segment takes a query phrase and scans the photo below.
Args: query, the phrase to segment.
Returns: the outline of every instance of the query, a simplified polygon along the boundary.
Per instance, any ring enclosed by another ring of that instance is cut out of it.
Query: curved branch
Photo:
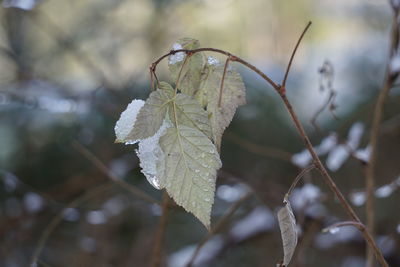
[[[179,52],[183,52],[187,54],[191,53],[206,52],[206,51],[218,53],[222,54],[229,57],[231,61],[235,61],[242,64],[256,73],[269,83],[278,93],[281,87],[277,84],[270,78],[260,70],[258,68],[244,60],[228,52],[220,49],[212,48],[199,48],[197,49],[190,50],[186,49],[172,50],[169,52],[165,54],[152,63],[150,69],[154,72],[155,72],[158,64],[165,58],[171,55],[173,55]]]
[[[344,221],[346,222],[342,222],[336,223],[322,230],[323,233],[328,232],[333,229],[342,227],[347,226],[353,226],[355,227],[361,232],[369,246],[375,254],[376,259],[378,260],[381,265],[382,266],[389,267],[389,266],[386,262],[382,253],[375,242],[373,238],[370,234],[365,226],[365,225],[360,222],[350,221]]]
[[[286,84],[286,83],[291,66],[295,55],[299,45],[301,42],[305,34],[313,22],[309,21],[302,33],[298,40],[294,49],[292,53],[285,73],[284,78],[282,82],[282,87],[285,88]]]

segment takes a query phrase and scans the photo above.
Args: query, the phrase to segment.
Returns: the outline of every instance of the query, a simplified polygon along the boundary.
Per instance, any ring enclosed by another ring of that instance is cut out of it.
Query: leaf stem
[[[225,62],[223,73],[221,81],[219,96],[218,102],[218,106],[219,108],[221,107],[222,99],[223,90],[225,77],[226,77],[227,68],[230,60],[230,56],[229,58],[228,56]]]

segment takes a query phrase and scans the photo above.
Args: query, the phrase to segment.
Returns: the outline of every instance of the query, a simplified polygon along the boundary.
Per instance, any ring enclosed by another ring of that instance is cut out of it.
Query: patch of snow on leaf
[[[142,172],[146,177],[149,183],[154,187],[159,190],[164,187],[163,181],[159,180],[164,177],[165,163],[165,158],[164,153],[161,148],[159,142],[160,137],[165,133],[167,129],[170,125],[165,119],[162,125],[155,135],[140,141],[138,149],[136,152],[140,160],[140,167],[142,168]]]
[[[246,239],[251,237],[259,233],[264,232],[270,230],[274,227],[276,223],[275,218],[271,211],[265,207],[257,207],[248,215],[236,223],[233,227],[230,232],[235,241],[239,242]]]
[[[207,61],[208,64],[214,66],[218,65],[219,64],[219,60],[217,58],[210,56],[208,56]]]
[[[116,141],[117,142],[125,142],[125,144],[133,144],[139,141],[140,140],[126,140],[127,137],[132,130],[134,126],[138,113],[145,103],[145,101],[136,99],[134,99],[127,107],[125,111],[122,112],[120,118],[117,122],[115,127]]]
[[[169,56],[169,64],[172,65],[177,63],[183,61],[185,57],[185,53],[183,52],[179,52]],[[178,43],[176,43],[174,44],[173,45],[172,50],[179,50],[184,48]]]

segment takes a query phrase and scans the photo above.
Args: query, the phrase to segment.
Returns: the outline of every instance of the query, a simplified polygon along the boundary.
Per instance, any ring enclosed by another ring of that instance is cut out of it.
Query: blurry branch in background
[[[105,175],[115,183],[133,194],[139,198],[147,202],[155,204],[161,206],[160,202],[154,199],[136,187],[120,179],[113,174],[96,156],[78,142],[74,140],[71,144],[71,146],[86,158],[97,168]]]
[[[151,259],[152,263],[151,264],[152,267],[159,267],[161,263],[162,259],[162,246],[166,229],[168,214],[168,213],[170,198],[166,191],[164,191],[163,194],[162,208],[162,212],[157,230],[155,240],[153,251]]]
[[[390,43],[388,63],[386,69],[385,79],[377,100],[374,111],[372,120],[372,124],[370,132],[370,138],[371,154],[366,169],[366,181],[367,199],[366,203],[367,225],[368,232],[374,237],[375,220],[374,201],[375,176],[378,146],[378,140],[380,132],[379,130],[383,115],[383,108],[389,92],[398,77],[400,72],[400,68],[398,65],[399,57],[398,53],[400,37],[399,26],[399,18],[400,6],[399,1],[391,1],[393,13],[391,36],[390,37]],[[372,248],[367,248],[367,267],[374,267],[373,253]]]
[[[77,61],[83,66],[99,81],[105,86],[109,87],[109,83],[105,75],[101,69],[84,53],[80,52],[80,50],[74,39],[69,37],[52,19],[43,12],[35,11],[28,17],[35,23],[50,37],[55,40],[58,45],[67,51],[74,56]]]
[[[311,119],[311,123],[318,132],[321,132],[320,128],[316,122],[319,115],[328,107],[329,110],[334,119],[338,119],[334,112],[336,108],[335,100],[337,93],[334,89],[333,86],[334,74],[334,70],[333,66],[329,61],[325,61],[322,66],[319,70],[320,75],[319,88],[321,92],[327,90],[329,94],[326,100],[316,112]]]
[[[257,155],[258,155],[270,158],[277,159],[285,161],[292,163],[291,161],[292,155],[288,152],[275,148],[262,146],[258,144],[254,143],[242,138],[235,134],[231,132],[226,132],[225,135],[226,138],[236,144],[248,151]]]
[[[39,239],[30,262],[30,267],[34,267],[37,266],[38,259],[42,251],[44,246],[50,235],[59,224],[60,224],[69,208],[75,208],[91,198],[111,188],[113,184],[107,183],[108,184],[101,185],[90,190],[86,193],[67,204],[65,208],[57,215],[54,217],[46,227]]]
[[[234,214],[241,204],[252,196],[252,193],[249,192],[232,204],[228,211],[220,218],[213,228],[211,228],[204,238],[200,241],[186,266],[187,267],[192,267],[193,264],[200,251],[205,244],[210,240],[212,236],[218,232],[224,226],[225,226],[228,221]]]

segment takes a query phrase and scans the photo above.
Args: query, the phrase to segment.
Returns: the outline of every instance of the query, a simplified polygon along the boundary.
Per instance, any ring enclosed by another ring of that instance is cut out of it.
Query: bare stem
[[[223,73],[221,81],[220,90],[219,94],[218,107],[221,107],[223,91],[224,86],[224,82],[226,75],[227,68],[230,60],[230,56],[229,58],[228,56],[225,62]]]
[[[151,266],[154,267],[159,267],[161,263],[162,257],[162,246],[164,238],[166,227],[168,214],[169,198],[168,194],[165,191],[163,194],[162,211],[162,215],[161,215],[156,235],[155,242],[153,250],[152,258],[152,262]]]
[[[310,171],[315,168],[314,164],[312,164],[301,171],[296,177],[292,183],[289,189],[284,198],[284,202],[286,202],[293,190],[294,189],[301,178],[305,176],[304,175]]]
[[[379,94],[373,115],[372,124],[370,132],[370,140],[371,154],[366,169],[366,187],[367,195],[366,206],[367,228],[373,238],[375,230],[374,190],[375,186],[375,176],[378,145],[378,140],[380,132],[379,130],[382,119],[384,105],[389,91],[393,86],[398,74],[394,75],[390,73],[390,63],[388,63],[383,87]],[[399,38],[399,31],[397,22],[398,14],[395,10],[392,23],[391,44],[389,50],[389,62],[394,55],[397,49]],[[372,249],[367,247],[367,267],[374,267],[373,253]]]
[[[298,40],[292,53],[285,73],[284,78],[282,82],[282,87],[285,88],[286,84],[286,83],[291,66],[295,55],[299,45],[301,42],[305,34],[311,25],[312,23],[310,20],[306,26]]]

